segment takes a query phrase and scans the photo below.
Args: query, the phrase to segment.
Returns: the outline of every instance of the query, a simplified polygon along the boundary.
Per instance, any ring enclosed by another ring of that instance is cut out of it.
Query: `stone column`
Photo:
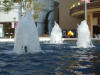
[[[88,13],[87,18],[87,22],[89,26],[91,38],[93,37],[93,13],[91,12],[92,13]]]

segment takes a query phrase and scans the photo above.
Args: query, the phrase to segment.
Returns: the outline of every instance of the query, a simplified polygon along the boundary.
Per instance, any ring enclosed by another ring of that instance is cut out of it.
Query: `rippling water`
[[[13,48],[13,43],[0,43],[0,75],[100,75],[100,43],[96,43],[94,44],[95,46],[94,48],[84,49],[80,49],[75,46],[75,43],[70,43],[58,45],[45,44],[41,44],[41,46],[43,50],[43,52],[41,52],[33,54],[25,54],[19,55],[11,53]]]

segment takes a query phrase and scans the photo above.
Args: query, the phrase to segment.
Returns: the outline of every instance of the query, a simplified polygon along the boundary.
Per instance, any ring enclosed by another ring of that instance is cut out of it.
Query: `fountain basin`
[[[57,44],[59,45],[53,44],[49,44],[41,43],[41,47],[43,51],[44,52],[40,52],[32,54],[22,54],[20,55],[11,53],[13,50],[14,44],[10,42],[0,42],[0,74],[3,75],[35,75],[66,75],[80,75],[81,72],[81,75],[98,75],[100,71],[100,42],[94,42],[92,43],[96,46],[92,48],[85,48],[87,49],[82,48],[78,48],[76,47],[76,43],[73,41],[77,41],[75,40],[72,41],[74,42],[66,42],[63,44]]]
[[[77,38],[63,38],[61,39],[65,42],[72,42],[70,41],[75,42],[77,41]],[[49,42],[50,40],[50,38],[48,37],[40,37],[39,40],[41,42]],[[14,42],[14,39],[12,38],[13,39],[5,38],[6,39],[2,38],[1,37],[0,42]],[[92,38],[91,40],[94,42],[100,42],[100,38]]]

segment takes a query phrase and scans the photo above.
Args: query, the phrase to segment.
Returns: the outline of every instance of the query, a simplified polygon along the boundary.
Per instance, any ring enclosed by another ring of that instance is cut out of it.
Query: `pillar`
[[[87,18],[87,22],[89,26],[91,38],[93,37],[93,13],[88,13]]]

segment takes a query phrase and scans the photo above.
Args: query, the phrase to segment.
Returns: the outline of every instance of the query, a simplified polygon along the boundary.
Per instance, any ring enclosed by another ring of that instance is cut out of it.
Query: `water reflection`
[[[42,44],[41,46],[44,51],[42,54],[42,52],[35,54],[23,54],[21,55],[7,54],[7,51],[10,51],[13,46],[9,44],[0,44],[0,75],[34,75],[32,74],[37,75],[100,75],[100,44],[96,44],[95,46],[97,47],[86,49],[82,48],[80,49],[76,47],[69,47],[73,45],[71,44],[68,43],[68,44],[55,45],[51,44]],[[5,49],[7,50],[4,50]]]
[[[94,57],[95,58],[93,58],[90,60],[93,64],[91,68],[92,68],[94,73],[96,74],[94,75],[100,75],[100,52],[98,48],[98,46],[96,50],[96,51],[92,53]]]
[[[67,60],[59,62],[60,65],[61,63],[61,66],[56,69],[58,69],[56,73],[54,74],[57,75],[99,75],[100,73],[100,52],[96,52],[99,50],[97,49],[93,50],[89,49],[84,49],[86,50],[83,49],[79,49],[81,50],[78,50],[71,56],[65,58],[69,58],[69,60]],[[62,62],[65,62],[63,65]]]

